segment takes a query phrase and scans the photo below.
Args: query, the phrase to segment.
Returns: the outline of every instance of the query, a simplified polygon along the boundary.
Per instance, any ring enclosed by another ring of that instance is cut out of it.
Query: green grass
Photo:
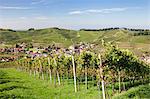
[[[125,92],[121,92],[123,93],[117,95],[112,98],[115,99],[130,99],[128,98],[135,99],[149,99],[150,97],[150,84],[146,84],[148,85],[142,85],[135,87],[132,88]]]
[[[21,99],[78,99],[95,99],[99,98],[99,92],[98,92],[96,87],[91,88],[88,90],[86,91],[83,86],[82,90],[76,93],[74,93],[74,89],[73,84],[66,85],[62,86],[63,85],[59,86],[57,85],[56,89],[53,85],[52,86],[49,82],[49,81],[44,80],[40,80],[37,78],[32,77],[34,76],[29,76],[28,74],[23,72],[19,72],[14,69],[0,69],[0,99],[9,99],[7,98],[14,99],[18,98]]]
[[[74,92],[74,90],[73,79],[70,79],[68,85],[66,79],[63,86],[63,84],[61,80],[61,85],[59,87],[58,82],[55,88],[54,84],[50,84],[49,80],[42,80],[32,75],[30,77],[29,73],[25,72],[22,72],[15,69],[9,68],[1,68],[0,71],[0,99],[102,99],[102,95],[101,91],[98,91],[98,88],[91,85],[89,80],[89,88],[87,91],[84,84],[80,84],[80,87],[77,93]],[[136,99],[143,98],[149,98],[150,96],[150,85],[146,84],[147,85],[139,85],[137,84],[128,90],[123,92],[119,94],[114,94],[116,95],[112,97],[112,91],[111,87],[107,86],[107,92],[105,92],[109,94],[109,97],[111,97],[115,99],[119,99],[138,98]]]

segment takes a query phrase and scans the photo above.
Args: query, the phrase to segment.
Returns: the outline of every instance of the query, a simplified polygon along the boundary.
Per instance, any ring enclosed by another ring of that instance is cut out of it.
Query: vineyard
[[[104,43],[102,44],[104,48],[98,52],[93,51],[92,48],[86,48],[81,52],[77,52],[74,50],[72,50],[68,53],[64,53],[64,51],[60,49],[53,49],[50,54],[46,57],[28,58],[22,58],[16,61],[8,62],[1,63],[0,66],[2,68],[8,68],[13,67],[17,69],[19,71],[28,73],[28,75],[32,76],[36,79],[44,80],[43,81],[43,82],[47,81],[49,83],[50,87],[57,88],[67,88],[64,86],[73,86],[73,90],[72,88],[70,92],[73,91],[74,93],[87,92],[92,89],[92,91],[96,93],[95,95],[89,98],[98,98],[107,99],[114,98],[118,99],[119,98],[118,94],[128,91],[130,88],[135,87],[141,85],[147,85],[149,88],[150,72],[150,66],[137,58],[133,53],[128,50],[121,49],[114,45],[110,43],[106,43],[102,42]],[[148,98],[150,95],[148,94],[143,95],[143,96],[139,94],[137,97],[136,93],[131,95],[125,98]],[[76,96],[73,98],[77,98],[77,95]]]

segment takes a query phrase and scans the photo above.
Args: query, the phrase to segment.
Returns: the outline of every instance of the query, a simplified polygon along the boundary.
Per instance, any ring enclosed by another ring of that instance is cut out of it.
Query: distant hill
[[[133,29],[128,29],[124,28],[124,29],[115,28],[101,29],[97,30],[83,29],[76,31],[78,30],[70,30],[64,29],[54,28],[38,29],[36,30],[32,28],[31,29],[24,31],[17,31],[9,29],[0,29],[0,42],[3,42],[7,44],[13,44],[23,42],[36,44],[41,45],[49,45],[53,43],[54,42],[61,44],[64,46],[68,46],[72,44],[72,40],[75,43],[83,41],[82,42],[100,43],[100,42],[102,38],[106,41],[126,42],[135,43],[139,43],[150,44],[150,32],[149,30]]]

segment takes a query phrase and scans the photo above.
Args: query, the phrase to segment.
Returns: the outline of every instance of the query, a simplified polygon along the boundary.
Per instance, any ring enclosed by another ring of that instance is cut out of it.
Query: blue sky
[[[57,27],[73,29],[88,28],[93,28],[114,27],[119,27],[140,28],[150,28],[150,0],[0,0],[0,28],[24,29],[27,29],[32,27],[36,28],[40,28]]]

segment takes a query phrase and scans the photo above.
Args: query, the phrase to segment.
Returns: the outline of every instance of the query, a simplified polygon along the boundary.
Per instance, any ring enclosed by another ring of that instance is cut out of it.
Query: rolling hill
[[[99,44],[100,43],[102,38],[106,41],[108,41],[123,42],[120,44],[124,44],[129,45],[129,43],[132,44],[150,44],[150,35],[137,35],[139,36],[132,35],[137,32],[123,29],[115,29],[100,31],[95,31],[77,30],[71,30],[55,28],[45,28],[47,29],[42,29],[21,31],[17,31],[9,29],[0,29],[0,40],[1,44],[4,43],[10,45],[12,45],[21,42],[31,43],[44,46],[52,44],[54,42],[61,44],[64,46],[68,46],[72,44],[72,40],[75,43],[82,42],[95,43]],[[148,32],[150,32],[149,30]]]

